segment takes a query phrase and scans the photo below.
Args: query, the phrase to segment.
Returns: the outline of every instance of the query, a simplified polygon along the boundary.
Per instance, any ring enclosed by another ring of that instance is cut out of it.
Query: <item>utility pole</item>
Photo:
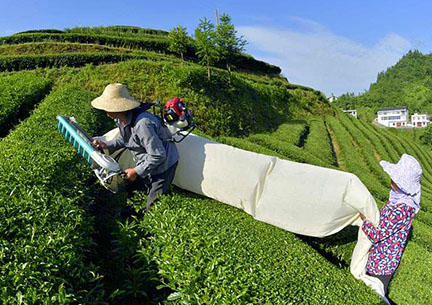
[[[216,17],[216,22],[217,26],[219,26],[219,22],[218,11],[216,7],[215,11]]]

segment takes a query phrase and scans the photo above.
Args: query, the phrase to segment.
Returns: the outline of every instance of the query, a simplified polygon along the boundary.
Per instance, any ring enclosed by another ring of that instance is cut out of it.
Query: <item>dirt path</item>
[[[344,163],[343,158],[341,158],[341,154],[340,147],[333,132],[327,123],[325,121],[325,125],[327,129],[327,131],[330,137],[330,142],[332,150],[336,159],[337,165],[337,167],[341,168],[341,169],[346,171],[346,167]]]

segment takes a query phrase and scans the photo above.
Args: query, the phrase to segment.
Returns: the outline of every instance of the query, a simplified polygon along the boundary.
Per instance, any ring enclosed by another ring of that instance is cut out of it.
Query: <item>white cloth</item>
[[[389,198],[389,204],[391,205],[395,205],[402,202],[403,203],[413,208],[414,209],[414,213],[417,214],[418,213],[420,209],[421,191],[414,195],[410,195],[405,193],[401,190],[394,190],[393,187],[390,191]]]
[[[177,146],[180,158],[173,184],[183,189],[209,197],[241,209],[256,219],[298,234],[320,237],[331,235],[350,225],[361,226],[362,222],[358,213],[362,213],[376,227],[379,221],[379,211],[374,199],[358,177],[351,173],[300,163],[288,161],[243,150],[219,143],[191,134]],[[384,296],[383,286],[379,279],[365,275],[365,268],[371,243],[359,227],[358,240],[351,259],[350,270],[354,277],[363,281],[380,295]],[[124,163],[127,157],[122,156]]]

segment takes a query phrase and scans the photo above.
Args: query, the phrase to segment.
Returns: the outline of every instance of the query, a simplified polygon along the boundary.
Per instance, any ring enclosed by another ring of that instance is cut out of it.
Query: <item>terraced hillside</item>
[[[134,58],[140,59],[149,57],[153,60],[159,57],[166,59],[165,54],[171,54],[168,50],[169,42],[167,32],[156,30],[122,26],[114,26],[112,27],[86,28],[77,28],[66,30],[30,31],[19,33],[6,37],[0,37],[0,71],[8,71],[34,68],[39,67],[59,67],[64,65],[75,66],[81,66],[89,63],[116,62]],[[247,54],[241,54],[234,58],[233,63],[238,69],[269,74],[277,74],[281,72],[280,68],[255,59]],[[191,44],[185,54],[189,61],[197,61],[195,45]],[[57,56],[59,45],[50,50],[53,46],[45,45],[49,42],[64,43],[70,45],[63,47],[61,59]],[[34,54],[22,53],[21,50],[34,49]],[[223,63],[216,63],[217,66],[223,66]],[[41,41],[46,47],[41,48]],[[131,55],[130,50],[134,50]]]
[[[351,228],[325,239],[314,239],[296,235],[256,221],[241,211],[202,197],[176,189],[142,219],[132,218],[125,220],[116,216],[123,205],[134,203],[140,209],[145,201],[143,193],[127,200],[123,193],[111,195],[96,182],[90,170],[56,129],[56,114],[73,115],[88,132],[99,135],[113,127],[103,115],[90,109],[89,103],[109,82],[125,83],[133,96],[140,100],[166,100],[174,96],[181,96],[193,112],[199,127],[198,133],[241,148],[305,163],[351,171],[358,175],[381,204],[387,197],[389,181],[378,165],[380,158],[395,162],[404,151],[417,157],[424,169],[422,209],[414,223],[414,232],[391,290],[391,297],[401,304],[428,304],[432,302],[430,240],[432,183],[430,153],[407,136],[397,137],[390,131],[375,128],[364,121],[354,120],[332,109],[319,91],[288,83],[277,68],[244,55],[238,63],[230,85],[227,72],[215,66],[211,83],[207,79],[206,70],[195,62],[192,48],[189,60],[185,62],[166,51],[166,32],[132,27],[108,27],[34,31],[1,38],[0,65],[10,65],[0,75],[0,125],[4,131],[0,143],[2,156],[0,182],[0,211],[4,224],[0,230],[0,301],[6,304],[380,304],[378,298],[363,284],[350,275],[348,267],[357,232]]]

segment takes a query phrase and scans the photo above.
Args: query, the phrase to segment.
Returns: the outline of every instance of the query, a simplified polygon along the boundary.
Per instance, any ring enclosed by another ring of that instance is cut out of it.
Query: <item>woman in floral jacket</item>
[[[380,209],[380,219],[378,227],[373,226],[369,221],[365,219],[364,215],[360,215],[363,221],[362,229],[372,243],[369,253],[366,269],[367,274],[378,278],[383,284],[386,297],[389,304],[395,304],[392,300],[388,298],[388,285],[398,266],[409,234],[414,216],[420,209],[421,186],[420,181],[422,170],[418,161],[410,155],[404,154],[396,165],[382,160],[380,164],[391,179],[391,188],[388,202]]]

